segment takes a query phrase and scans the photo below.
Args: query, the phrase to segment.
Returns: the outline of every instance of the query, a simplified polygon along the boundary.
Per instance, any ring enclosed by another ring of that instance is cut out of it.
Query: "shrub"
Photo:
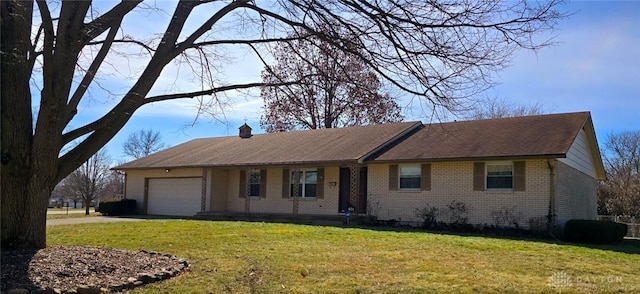
[[[550,226],[549,227],[548,217],[544,216],[540,216],[542,217],[533,217],[529,218],[528,223],[529,221],[529,230],[535,232],[544,232],[548,230]]]
[[[581,243],[606,244],[618,243],[618,242],[622,241],[627,232],[627,225],[622,223],[617,223],[609,221],[583,220],[570,220],[566,222],[564,229],[564,236],[567,241]]]
[[[365,216],[365,225],[374,226],[382,225],[383,222],[379,221],[378,218],[378,214],[380,209],[380,205],[378,201],[373,203],[369,202],[367,204],[367,212]]]
[[[497,227],[509,227],[513,225],[516,229],[520,229],[520,223],[522,220],[522,212],[516,210],[516,206],[511,207],[504,207],[497,211],[491,211],[491,215],[494,221],[494,225]]]
[[[449,217],[449,224],[460,225],[465,225],[468,221],[468,217],[464,216],[469,212],[466,206],[463,202],[459,202],[454,200],[449,204],[447,205],[447,209]]]
[[[105,200],[102,200],[99,205],[97,211],[104,215],[128,215],[135,214],[137,205],[136,200],[132,199],[109,199]]]
[[[415,216],[416,214],[416,218],[422,219],[422,227],[426,229],[435,228],[437,224],[437,220],[438,208],[430,206],[427,203],[427,206],[421,209],[416,209]]]

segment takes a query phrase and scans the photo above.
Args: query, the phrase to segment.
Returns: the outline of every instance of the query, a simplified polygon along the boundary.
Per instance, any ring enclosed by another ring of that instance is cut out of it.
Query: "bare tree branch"
[[[151,55],[155,50],[155,49],[141,41],[129,39],[116,39],[109,41],[110,40],[105,40],[90,42],[86,44],[89,46],[98,45],[102,45],[108,42],[110,43],[108,44],[116,44],[120,43],[125,44],[134,44],[138,45],[142,47]]]
[[[101,48],[88,69],[79,85],[73,94],[67,106],[67,115],[65,125],[69,123],[73,117],[77,112],[77,107],[80,101],[86,92],[89,86],[93,80],[99,68],[103,63],[109,51],[117,33],[119,25],[111,28]]]
[[[90,1],[35,1],[0,1],[2,15],[0,44],[3,55],[1,83],[3,120],[2,128],[3,189],[2,213],[2,245],[8,248],[42,248],[45,244],[46,221],[43,208],[39,206],[57,182],[75,170],[114,137],[140,107],[149,103],[197,96],[201,107],[222,104],[218,93],[231,90],[257,88],[273,89],[277,86],[285,93],[296,93],[296,85],[304,85],[312,77],[326,81],[332,70],[342,71],[350,66],[341,63],[325,68],[311,59],[301,64],[315,71],[307,77],[279,76],[271,82],[244,81],[239,84],[225,81],[222,73],[229,60],[215,49],[247,46],[266,65],[270,46],[289,48],[297,41],[284,35],[295,31],[308,40],[315,40],[314,47],[327,46],[361,61],[357,65],[370,70],[384,87],[401,91],[411,99],[418,99],[430,107],[450,108],[493,85],[493,74],[507,66],[515,51],[521,49],[536,50],[550,44],[548,40],[536,41],[536,34],[555,29],[558,20],[566,16],[556,10],[562,1],[535,2],[521,1],[455,1],[445,2],[426,0],[380,1],[352,0],[327,1],[319,0],[278,0],[274,2],[194,0],[179,0],[172,14],[153,21],[167,21],[140,36],[138,28],[132,38],[124,33],[130,23],[125,21],[140,4],[140,0],[125,0],[112,5],[101,15]],[[110,98],[117,97],[115,105],[89,123],[67,132],[71,118],[93,89]],[[171,65],[186,66],[189,74],[175,77],[189,81],[187,88],[159,89],[158,81],[173,69]],[[106,74],[104,64],[113,66],[116,78],[129,81],[120,95],[99,83]],[[314,105],[304,113],[332,112],[326,118],[334,118],[350,111],[319,105]],[[335,93],[348,91],[327,83],[302,93],[308,97],[312,92]],[[129,76],[118,66],[119,58],[138,65]],[[119,50],[120,45],[139,45],[144,55]],[[194,14],[196,6],[211,10],[209,15],[201,19]],[[26,219],[12,222],[16,215],[6,211],[28,211]],[[358,102],[335,98],[337,102],[353,107],[360,106]],[[78,144],[64,153],[60,153],[67,143],[78,138]],[[32,102],[39,106],[36,120],[32,119]],[[356,76],[345,76],[344,81],[349,83],[360,82]],[[266,66],[265,72],[277,74],[276,67]],[[317,29],[327,24],[338,24],[326,31]],[[303,97],[291,101],[297,105],[304,104]],[[318,125],[320,120],[314,117],[309,125]],[[37,227],[28,227],[27,223],[37,223]],[[283,95],[274,95],[282,103]],[[366,87],[353,87],[361,92]],[[50,10],[52,3],[60,6]],[[120,28],[122,37],[115,34]],[[34,5],[40,13],[34,14]]]
[[[123,144],[123,148],[124,154],[131,157],[135,159],[141,158],[150,154],[161,150],[165,148],[165,145],[162,141],[162,137],[159,132],[151,129],[142,129],[131,134]]]

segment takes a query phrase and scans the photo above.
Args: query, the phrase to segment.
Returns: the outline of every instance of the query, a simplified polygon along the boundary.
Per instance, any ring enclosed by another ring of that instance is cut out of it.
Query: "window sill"
[[[514,190],[512,189],[485,189],[484,192],[488,194],[513,194],[514,192]]]
[[[319,200],[318,199],[317,197],[290,197],[289,199],[290,201],[294,201],[294,199],[298,199],[298,201],[306,201],[310,202]]]
[[[423,191],[419,188],[402,188],[404,189],[399,189],[396,191],[403,193],[412,193],[421,192]]]

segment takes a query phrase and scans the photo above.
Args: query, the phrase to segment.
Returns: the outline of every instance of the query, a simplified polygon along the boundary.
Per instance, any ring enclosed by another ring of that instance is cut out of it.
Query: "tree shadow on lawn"
[[[612,251],[629,254],[640,254],[640,239],[625,238],[623,241],[615,244],[589,244],[564,241],[554,236],[549,236],[543,237],[528,233],[522,233],[510,234],[508,230],[502,234],[490,233],[491,234],[472,232],[461,232],[442,230],[429,230],[418,227],[406,226],[368,226],[362,225],[360,226],[351,226],[354,227],[376,231],[395,232],[409,232],[434,234],[465,237],[477,237],[497,239],[507,240],[536,242],[549,244],[575,246],[603,250]]]

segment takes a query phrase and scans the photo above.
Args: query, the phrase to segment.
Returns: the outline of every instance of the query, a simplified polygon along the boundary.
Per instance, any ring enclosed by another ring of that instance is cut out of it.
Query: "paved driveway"
[[[98,216],[93,217],[74,218],[54,219],[50,219],[46,221],[46,225],[59,225],[74,224],[93,223],[97,223],[120,222],[129,222],[142,221],[148,218],[128,217],[118,217]]]

